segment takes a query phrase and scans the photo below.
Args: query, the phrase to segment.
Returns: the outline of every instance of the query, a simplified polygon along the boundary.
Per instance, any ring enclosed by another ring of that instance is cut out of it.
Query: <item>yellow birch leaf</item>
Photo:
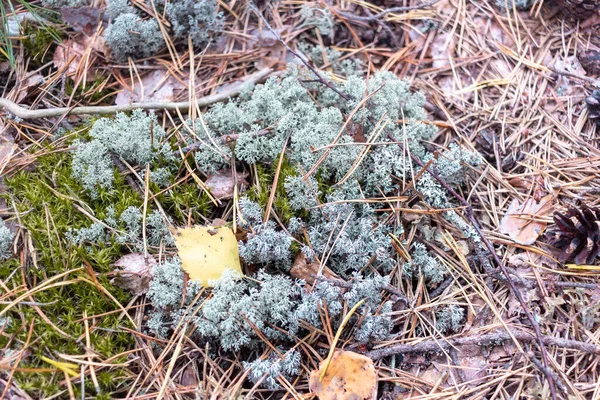
[[[217,281],[225,270],[230,269],[242,275],[241,266],[238,251],[238,245],[236,237],[230,228],[223,226],[196,226],[189,228],[169,228],[175,240],[183,270],[188,274],[191,280],[197,280],[203,287],[210,287],[212,281]]]

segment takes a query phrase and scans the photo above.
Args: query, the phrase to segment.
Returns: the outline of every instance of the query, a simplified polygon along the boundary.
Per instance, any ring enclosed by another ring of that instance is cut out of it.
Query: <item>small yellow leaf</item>
[[[373,361],[369,358],[360,354],[349,351],[336,350],[331,359],[321,361],[319,369],[311,371],[309,382],[309,389],[321,400],[358,400],[376,398],[377,386],[377,373],[374,367]],[[325,373],[322,379],[323,371]]]
[[[242,275],[241,265],[238,253],[238,245],[236,237],[230,228],[223,226],[196,226],[189,228],[170,228],[176,243],[183,270],[189,275],[190,279],[199,281],[202,286],[207,287],[212,286],[211,282],[219,279],[225,270],[230,269]]]

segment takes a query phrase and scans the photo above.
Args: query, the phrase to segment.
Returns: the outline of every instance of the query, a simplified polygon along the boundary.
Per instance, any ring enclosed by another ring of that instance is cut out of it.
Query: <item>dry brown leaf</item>
[[[152,269],[157,263],[153,257],[146,257],[140,253],[133,253],[122,256],[114,265],[119,268],[113,271],[118,274],[111,282],[117,286],[131,291],[135,295],[140,295],[144,294],[148,291],[152,275],[151,276]]]
[[[289,63],[293,61],[295,56],[289,53],[283,44],[279,41],[274,33],[268,30],[256,28],[250,31],[250,33],[253,37],[250,42],[251,45],[254,45],[262,49],[268,49],[267,53],[255,63],[255,67],[258,69],[284,67]],[[287,26],[282,29],[276,29],[275,32],[280,36],[289,28]]]
[[[125,105],[133,103],[156,102],[169,102],[174,101],[177,95],[188,88],[176,79],[166,70],[155,70],[150,73],[139,80],[134,80],[133,86],[129,80],[128,83],[129,87],[124,87],[117,95],[115,102],[116,105]]]
[[[319,271],[320,264],[316,262],[309,262],[303,252],[299,252],[295,259],[293,264],[290,270],[290,275],[296,278],[304,280],[307,283],[311,285],[315,282],[315,278],[312,277],[312,275],[317,275]],[[327,267],[324,267],[322,272],[321,272],[324,277],[328,279],[333,279],[343,281],[341,278]]]
[[[102,13],[100,7],[61,7],[61,13],[62,21],[78,32],[84,33],[90,36],[95,32],[98,26],[102,21]]]
[[[210,189],[210,193],[217,199],[229,199],[233,197],[235,187],[237,184],[238,189],[238,193],[240,193],[248,186],[248,182],[244,179],[247,177],[247,173],[236,173],[235,179],[231,169],[222,169],[211,175],[206,179],[205,185]]]
[[[326,365],[325,359],[320,363],[319,369],[311,371],[309,384],[310,390],[317,395],[320,400],[355,400],[376,398],[377,384],[377,374],[374,367],[373,361],[367,357],[350,351],[336,350],[322,380],[319,379],[323,369]]]
[[[534,243],[547,226],[547,222],[542,219],[549,215],[552,209],[552,195],[546,195],[538,202],[532,199],[528,199],[521,205],[517,199],[513,200],[508,209],[500,224],[500,229],[501,233],[506,234],[516,243],[524,245],[530,245]]]

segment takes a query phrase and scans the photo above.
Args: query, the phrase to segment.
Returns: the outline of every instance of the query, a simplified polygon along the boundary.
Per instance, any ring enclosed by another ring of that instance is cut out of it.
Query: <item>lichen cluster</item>
[[[157,266],[149,297],[155,307],[147,326],[154,334],[167,335],[172,326],[191,313],[198,340],[225,351],[250,350],[256,359],[245,363],[250,379],[272,389],[277,387],[277,374],[293,375],[295,362],[289,361],[290,345],[310,326],[323,329],[319,311],[325,310],[335,330],[339,324],[345,308],[367,299],[356,313],[362,317],[352,319],[354,340],[361,343],[386,340],[393,330],[392,305],[385,288],[390,282],[390,274],[400,262],[392,245],[392,237],[401,237],[403,224],[387,220],[387,213],[381,211],[386,203],[369,203],[367,199],[393,195],[400,189],[398,177],[420,176],[416,183],[417,192],[433,207],[452,207],[448,192],[427,172],[420,174],[420,167],[409,159],[399,142],[424,162],[431,161],[431,169],[456,189],[466,181],[465,165],[477,165],[480,158],[453,143],[447,151],[434,156],[427,144],[437,130],[426,121],[423,95],[410,91],[408,83],[387,72],[378,72],[367,81],[354,72],[336,86],[346,99],[324,85],[306,82],[316,79],[311,72],[292,65],[284,75],[245,91],[236,99],[214,105],[195,125],[195,164],[200,174],[208,175],[231,165],[232,160],[255,166],[259,185],[272,183],[276,164],[280,167],[271,216],[264,216],[270,190],[254,186],[238,202],[237,226],[248,234],[239,244],[239,253],[245,263],[261,269],[251,280],[227,274],[217,281],[211,295],[196,313],[186,312],[198,288],[186,287],[177,258]],[[427,285],[436,286],[447,276],[446,268],[419,242],[410,249],[411,257],[401,268],[403,276],[410,280],[423,277]],[[353,285],[348,289],[323,280],[310,286],[287,275],[299,251],[311,262],[326,266]],[[438,311],[439,329],[446,332],[457,330],[463,318],[461,306]],[[456,213],[448,212],[443,215],[469,234],[468,226]],[[279,351],[262,358],[264,343],[261,337],[278,346]],[[311,54],[313,49],[308,45],[303,52]],[[231,134],[237,138],[234,143],[227,139]],[[187,296],[182,306],[181,291]]]
[[[129,57],[140,58],[152,56],[165,46],[164,34],[159,27],[159,22],[154,18],[147,18],[140,9],[135,8],[128,0],[108,0],[107,11],[112,20],[105,32],[106,41],[117,60],[124,61]],[[172,0],[168,2],[147,2],[150,9],[154,9],[165,16],[171,27],[172,34],[175,40],[185,40],[190,37],[194,46],[201,47],[207,44],[213,35],[221,29],[223,22],[221,14],[217,12],[217,0],[203,0],[199,1],[187,0]]]

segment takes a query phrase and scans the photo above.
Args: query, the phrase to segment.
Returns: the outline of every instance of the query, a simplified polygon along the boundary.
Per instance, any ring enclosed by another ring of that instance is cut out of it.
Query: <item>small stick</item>
[[[429,353],[447,349],[456,346],[475,345],[483,345],[495,342],[506,341],[511,340],[511,334],[503,330],[499,330],[483,335],[472,335],[447,339],[429,339],[419,343],[411,344],[399,344],[392,346],[370,351],[364,355],[374,360],[397,354],[420,353]],[[567,349],[577,350],[592,354],[600,354],[600,347],[590,343],[587,343],[576,340],[557,338],[553,336],[544,335],[542,338],[543,343],[549,346],[563,347]],[[511,333],[516,339],[525,342],[534,342],[538,339],[532,333],[521,331]]]
[[[269,30],[282,45],[291,53],[296,57],[308,68],[316,75],[318,82],[326,86],[332,90],[340,96],[347,101],[353,100],[349,95],[343,93],[336,88],[321,75],[313,66],[298,53],[291,48],[287,44],[275,30],[271,26],[253,2],[249,2],[249,8],[255,12],[264,23]]]
[[[401,344],[370,351],[364,355],[374,360],[397,354],[420,353],[436,352],[456,346],[467,345],[483,345],[495,342],[512,340],[511,334],[503,330],[498,330],[491,333],[480,335],[472,335],[447,339],[430,339],[414,344]],[[552,336],[542,335],[542,341],[545,345],[554,346],[577,350],[587,353],[600,355],[600,347],[593,344],[587,343],[581,341],[558,338]],[[517,331],[512,333],[515,339],[525,342],[535,342],[537,339],[536,335],[525,331]]]
[[[156,109],[167,110],[189,109],[190,101],[180,102],[154,102],[134,103],[121,105],[101,106],[61,107],[45,109],[31,110],[8,99],[0,97],[0,108],[5,110],[22,120],[48,118],[69,115],[96,114],[114,114],[120,112],[129,112],[137,109],[150,110]],[[243,85],[236,85],[236,87],[214,95],[206,96],[196,100],[194,104],[200,107],[207,106],[222,101],[239,94]],[[261,81],[272,72],[272,68],[265,68],[260,70],[249,76],[243,81],[255,83]]]

